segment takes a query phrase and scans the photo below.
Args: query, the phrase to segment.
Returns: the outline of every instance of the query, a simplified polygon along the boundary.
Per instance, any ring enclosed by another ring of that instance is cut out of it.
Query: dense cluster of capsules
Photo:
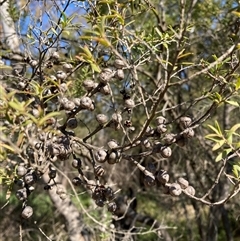
[[[72,162],[72,166],[78,170],[79,174],[79,176],[73,178],[72,183],[76,186],[85,186],[91,191],[92,195],[91,195],[97,206],[102,207],[105,205],[107,205],[109,211],[113,213],[116,211],[117,207],[116,203],[114,201],[115,195],[113,189],[109,186],[107,187],[103,185],[98,185],[93,182],[93,183],[86,178],[83,173],[81,169],[82,167],[82,163],[80,159],[81,158],[74,157],[73,161]],[[94,174],[99,177],[103,175],[105,172],[103,168],[99,165],[94,166]]]
[[[169,194],[172,196],[179,196],[182,192],[183,191],[188,194],[194,196],[195,194],[195,190],[189,183],[185,178],[181,177],[178,178],[176,182],[170,183],[170,177],[168,173],[164,170],[161,170],[157,171],[154,166],[153,168],[152,166],[151,170],[147,169],[153,174],[153,176],[147,175],[145,175],[144,180],[145,185],[148,186],[156,186],[154,185],[160,186],[163,193],[165,194]]]
[[[112,139],[107,142],[107,147],[103,148],[96,148],[92,157],[93,172],[97,182],[93,184],[89,184],[89,182],[84,175],[81,160],[76,156],[72,147],[73,142],[71,138],[75,136],[75,130],[79,125],[77,116],[82,110],[93,111],[95,110],[94,94],[98,93],[105,95],[112,95],[111,84],[114,80],[122,81],[125,78],[124,69],[126,65],[122,59],[115,59],[112,68],[103,68],[101,72],[98,76],[98,81],[87,79],[82,82],[82,86],[85,88],[86,92],[85,96],[75,98],[67,96],[68,85],[66,81],[74,69],[72,65],[67,63],[62,63],[62,70],[57,71],[54,76],[49,76],[51,80],[55,81],[59,84],[43,91],[43,100],[48,100],[43,103],[37,99],[32,103],[31,114],[37,119],[42,118],[43,114],[51,113],[51,111],[60,110],[64,112],[66,117],[62,124],[56,117],[47,118],[42,129],[37,129],[32,123],[32,128],[28,133],[30,142],[24,154],[29,163],[20,163],[17,167],[15,183],[20,187],[15,194],[19,200],[23,201],[23,209],[22,218],[28,218],[32,215],[33,211],[31,207],[27,205],[27,198],[34,189],[34,184],[40,179],[42,175],[48,171],[49,183],[45,185],[44,189],[47,190],[51,189],[51,185],[57,185],[54,180],[57,174],[56,170],[51,164],[59,160],[63,161],[73,157],[72,166],[78,170],[79,175],[72,180],[73,185],[87,187],[92,193],[92,197],[98,207],[102,207],[107,205],[109,211],[114,213],[118,207],[114,201],[115,195],[111,187],[107,187],[101,184],[99,180],[106,173],[102,166],[97,164],[107,163],[112,165],[120,162],[122,158],[126,158],[124,151],[117,141]],[[191,127],[192,121],[190,117],[184,116],[179,119],[179,125],[182,132],[177,134],[167,133],[168,129],[168,124],[166,118],[162,116],[158,116],[155,120],[155,127],[148,126],[143,136],[132,145],[135,146],[141,145],[149,151],[149,155],[157,153],[163,158],[170,158],[172,154],[171,144],[175,143],[180,146],[184,146],[187,139],[194,137],[194,129]],[[120,110],[114,110],[110,117],[102,113],[96,114],[96,120],[98,124],[97,130],[108,127],[117,131],[123,126],[129,132],[135,130],[131,118],[132,111],[135,106],[134,97],[127,90],[123,89],[119,91],[122,98],[122,104]],[[169,183],[169,175],[163,170],[157,171],[153,168],[146,168],[135,162],[140,170],[144,172],[145,176],[144,181],[146,186],[153,186],[157,184],[161,186],[164,193],[176,196],[180,195],[183,190],[190,195],[194,195],[195,191],[193,187],[188,185],[188,181],[180,177],[176,183]],[[52,68],[55,63],[59,63],[59,54],[55,51],[45,66],[47,68]],[[66,199],[66,192],[60,188],[57,188],[57,193],[61,199]],[[28,83],[20,83],[20,89],[25,90],[29,88]],[[37,62],[29,61],[30,65],[34,68],[38,66]],[[82,139],[85,143],[88,138],[88,136]],[[50,181],[54,183],[49,185]],[[34,132],[36,135],[33,139]]]

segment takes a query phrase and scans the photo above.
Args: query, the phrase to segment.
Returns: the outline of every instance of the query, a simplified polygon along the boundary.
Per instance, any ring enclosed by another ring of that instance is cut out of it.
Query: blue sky
[[[77,23],[82,25],[86,24],[81,17],[85,12],[83,8],[85,6],[85,2],[71,0],[67,1],[63,1],[59,0],[54,2],[49,0],[39,1],[35,0],[30,2],[20,13],[22,17],[21,17],[19,22],[15,24],[17,28],[24,37],[24,42],[28,41],[32,42],[32,46],[38,47],[39,43],[38,41],[33,45],[34,40],[40,36],[45,39],[47,31],[52,25],[55,29],[62,10],[65,14],[69,19],[71,16],[75,16],[72,22],[76,24]],[[30,34],[34,38],[32,41],[26,39],[25,37],[29,38]],[[48,32],[49,38],[53,32]],[[21,47],[24,49],[24,46]],[[60,44],[64,44],[63,42]],[[55,2],[57,5],[56,7]]]

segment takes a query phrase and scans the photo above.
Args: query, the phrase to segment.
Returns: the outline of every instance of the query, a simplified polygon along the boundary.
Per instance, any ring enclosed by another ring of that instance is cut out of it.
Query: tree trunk
[[[15,28],[14,23],[10,15],[8,10],[9,6],[9,0],[5,0],[0,2],[0,22],[2,25],[3,36],[9,48],[14,52],[18,52],[20,51],[20,47],[19,38],[16,32]]]
[[[57,187],[53,186],[51,190],[49,190],[49,195],[53,203],[56,208],[66,220],[66,224],[70,241],[90,241],[90,232],[85,229],[84,228],[84,224],[80,214],[80,212],[72,202],[69,196],[65,196],[67,197],[65,199],[61,199],[59,195],[55,192],[57,192],[57,188],[63,190],[60,192],[67,193],[66,188],[61,184],[57,184]],[[49,179],[48,176],[44,174],[43,178],[46,183]]]

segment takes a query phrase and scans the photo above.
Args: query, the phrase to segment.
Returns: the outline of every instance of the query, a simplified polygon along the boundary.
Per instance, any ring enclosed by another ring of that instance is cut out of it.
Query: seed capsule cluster
[[[162,191],[164,194],[168,194],[174,197],[180,196],[183,191],[193,196],[195,195],[195,189],[191,186],[190,186],[188,181],[182,177],[179,177],[176,182],[170,183],[170,177],[167,171],[161,169],[158,172],[153,164],[151,164],[152,168],[149,167],[146,169],[154,175],[150,175],[146,174],[144,177],[144,182],[145,186],[149,187],[156,186],[154,185],[160,186]]]
[[[99,186],[97,185],[94,189],[92,193],[92,198],[94,199],[97,206],[102,207],[106,204],[108,205],[108,210],[113,213],[115,212],[117,208],[116,203],[112,201],[114,198],[114,193],[111,187]]]
[[[29,196],[34,190],[34,184],[38,181],[39,177],[39,175],[37,172],[37,171],[30,167],[28,168],[23,165],[19,165],[18,167],[17,165],[16,172],[17,176],[15,180],[15,183],[19,189],[17,190],[15,194],[18,199],[18,200],[23,202],[23,206],[22,215],[21,213],[22,218],[27,219],[31,217],[33,213],[33,211],[32,207],[27,205],[27,201]]]
[[[100,184],[106,172],[106,165],[116,165],[128,155],[124,152],[130,147],[140,146],[149,155],[155,155],[160,159],[167,159],[172,157],[172,145],[184,146],[190,138],[195,137],[191,118],[186,116],[179,118],[180,133],[169,133],[170,124],[165,117],[159,116],[145,128],[140,138],[124,147],[114,139],[107,139],[106,143],[100,143],[99,147],[91,145],[87,140],[100,130],[107,128],[111,131],[122,131],[127,138],[135,131],[133,114],[139,103],[139,99],[134,93],[134,84],[125,74],[129,67],[126,60],[117,58],[108,66],[102,66],[100,73],[94,75],[92,79],[87,79],[81,82],[82,91],[86,92],[81,96],[68,96],[68,90],[70,85],[68,80],[74,69],[73,64],[60,61],[61,57],[58,52],[53,52],[51,57],[46,62],[46,68],[51,69],[56,63],[61,67],[51,75],[42,80],[43,84],[39,89],[43,88],[41,100],[34,97],[31,112],[34,122],[26,128],[24,133],[29,142],[24,149],[23,157],[24,162],[16,166],[16,178],[15,182],[18,187],[16,194],[17,198],[23,202],[22,218],[30,218],[34,211],[27,203],[29,195],[34,191],[34,187],[44,173],[48,174],[49,182],[43,187],[46,191],[51,189],[54,184],[57,188],[57,194],[63,201],[67,196],[66,191],[56,185],[56,179],[58,174],[57,169],[58,163],[70,161],[70,165],[79,173],[71,181],[77,187],[83,187],[89,189],[97,206],[101,207],[106,206],[109,211],[114,213],[118,207],[114,201],[115,195],[112,188]],[[136,165],[144,174],[144,184],[149,187],[158,185],[162,187],[164,193],[179,197],[183,190],[190,195],[195,195],[194,187],[188,185],[188,181],[182,178],[171,184],[169,174],[163,170],[158,170],[152,165],[144,167]],[[82,139],[78,135],[82,119],[77,116],[84,112],[93,113],[96,129],[86,137]],[[109,95],[114,108],[110,109],[109,113],[104,113],[104,108],[97,114],[99,98],[107,99]],[[131,84],[123,86],[121,90],[117,90],[116,85],[126,78]],[[92,168],[90,172],[94,180],[89,180],[85,175],[85,167]],[[19,83],[21,90],[34,91],[24,82]],[[86,166],[86,159],[81,157],[84,147],[90,156]],[[38,62],[32,60],[28,63],[34,68],[38,67]],[[48,81],[55,83],[46,89],[43,81]],[[55,115],[55,111],[62,112],[59,120]],[[118,92],[118,102],[114,100],[115,92]],[[19,123],[26,121],[23,117],[19,118]],[[115,136],[116,139],[121,139]]]
[[[194,137],[194,130],[190,127],[192,122],[191,118],[187,117],[184,117],[180,118],[180,122],[179,122],[181,129],[182,127],[182,131],[183,132],[174,134],[172,133],[167,133],[168,129],[168,124],[166,118],[162,116],[158,116],[155,120],[156,127],[155,128],[150,126],[148,126],[145,132],[145,134],[141,140],[141,143],[144,148],[151,150],[153,150],[153,153],[158,153],[160,154],[162,158],[167,158],[171,157],[172,153],[171,145],[172,146],[175,142],[178,146],[182,147],[186,144],[188,139]]]
[[[182,132],[175,134],[171,133],[167,133],[168,128],[168,124],[166,118],[162,116],[158,116],[155,120],[156,128],[148,126],[145,132],[145,134],[141,140],[141,145],[147,150],[152,150],[152,154],[158,154],[162,158],[166,159],[172,157],[172,151],[171,146],[176,143],[177,145],[182,147],[186,143],[187,139],[194,137],[194,130],[190,127],[192,123],[191,118],[187,117],[182,117],[179,122]],[[170,183],[170,176],[165,170],[161,170],[157,171],[153,164],[144,168],[140,164],[135,162],[140,170],[144,173],[144,182],[145,186],[150,187],[157,185],[161,187],[164,194],[169,194],[172,196],[179,196],[183,191],[188,194],[195,195],[195,189],[189,185],[188,181],[182,177],[178,178],[177,182]]]

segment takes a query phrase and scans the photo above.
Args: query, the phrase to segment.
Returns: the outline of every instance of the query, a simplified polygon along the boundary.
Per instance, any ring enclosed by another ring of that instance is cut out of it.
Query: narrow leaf
[[[11,101],[7,103],[9,104],[8,105],[12,108],[18,111],[23,112],[25,111],[25,108],[19,103],[13,102],[15,101]]]
[[[231,105],[236,106],[238,107],[239,106],[238,102],[229,100],[228,100],[225,102]]]
[[[235,132],[236,132],[236,130],[240,128],[240,123],[236,124],[235,125],[231,127],[230,131]]]
[[[235,89],[238,90],[240,87],[240,78],[238,78],[235,85]]]
[[[101,70],[98,65],[94,64],[95,63],[90,63],[92,69],[96,72],[100,73],[101,71]]]
[[[233,140],[233,135],[231,134],[230,133],[227,137],[227,143],[231,145]]]
[[[51,113],[50,113],[45,116],[38,121],[38,126],[39,126],[43,125],[46,121],[52,117],[60,115],[60,112],[53,112]]]
[[[2,143],[0,143],[0,147],[7,149],[13,152],[14,152],[14,148],[13,148],[10,146],[6,144]]]
[[[52,27],[51,29],[53,33],[57,36],[58,34],[54,28]]]
[[[219,133],[222,135],[221,129],[219,125],[218,121],[215,120],[215,125],[217,128]]]
[[[231,12],[238,17],[240,17],[240,12],[234,11]]]
[[[238,165],[233,165],[233,170],[232,170],[234,175],[235,175],[236,178],[239,178],[240,166]]]
[[[222,138],[217,137],[219,138],[207,137],[206,135],[206,138],[215,142],[218,142],[222,140]]]
[[[213,146],[212,150],[214,151],[217,150],[222,147],[225,142],[225,140],[222,140],[218,142]]]
[[[219,153],[215,160],[215,162],[217,162],[221,161],[223,157],[223,153],[221,153],[223,152]]]
[[[25,135],[23,132],[19,134],[18,139],[16,144],[19,148],[22,143],[24,139]]]
[[[208,125],[208,127],[212,129],[212,130],[220,136],[220,134],[218,130],[214,127],[212,125]]]

